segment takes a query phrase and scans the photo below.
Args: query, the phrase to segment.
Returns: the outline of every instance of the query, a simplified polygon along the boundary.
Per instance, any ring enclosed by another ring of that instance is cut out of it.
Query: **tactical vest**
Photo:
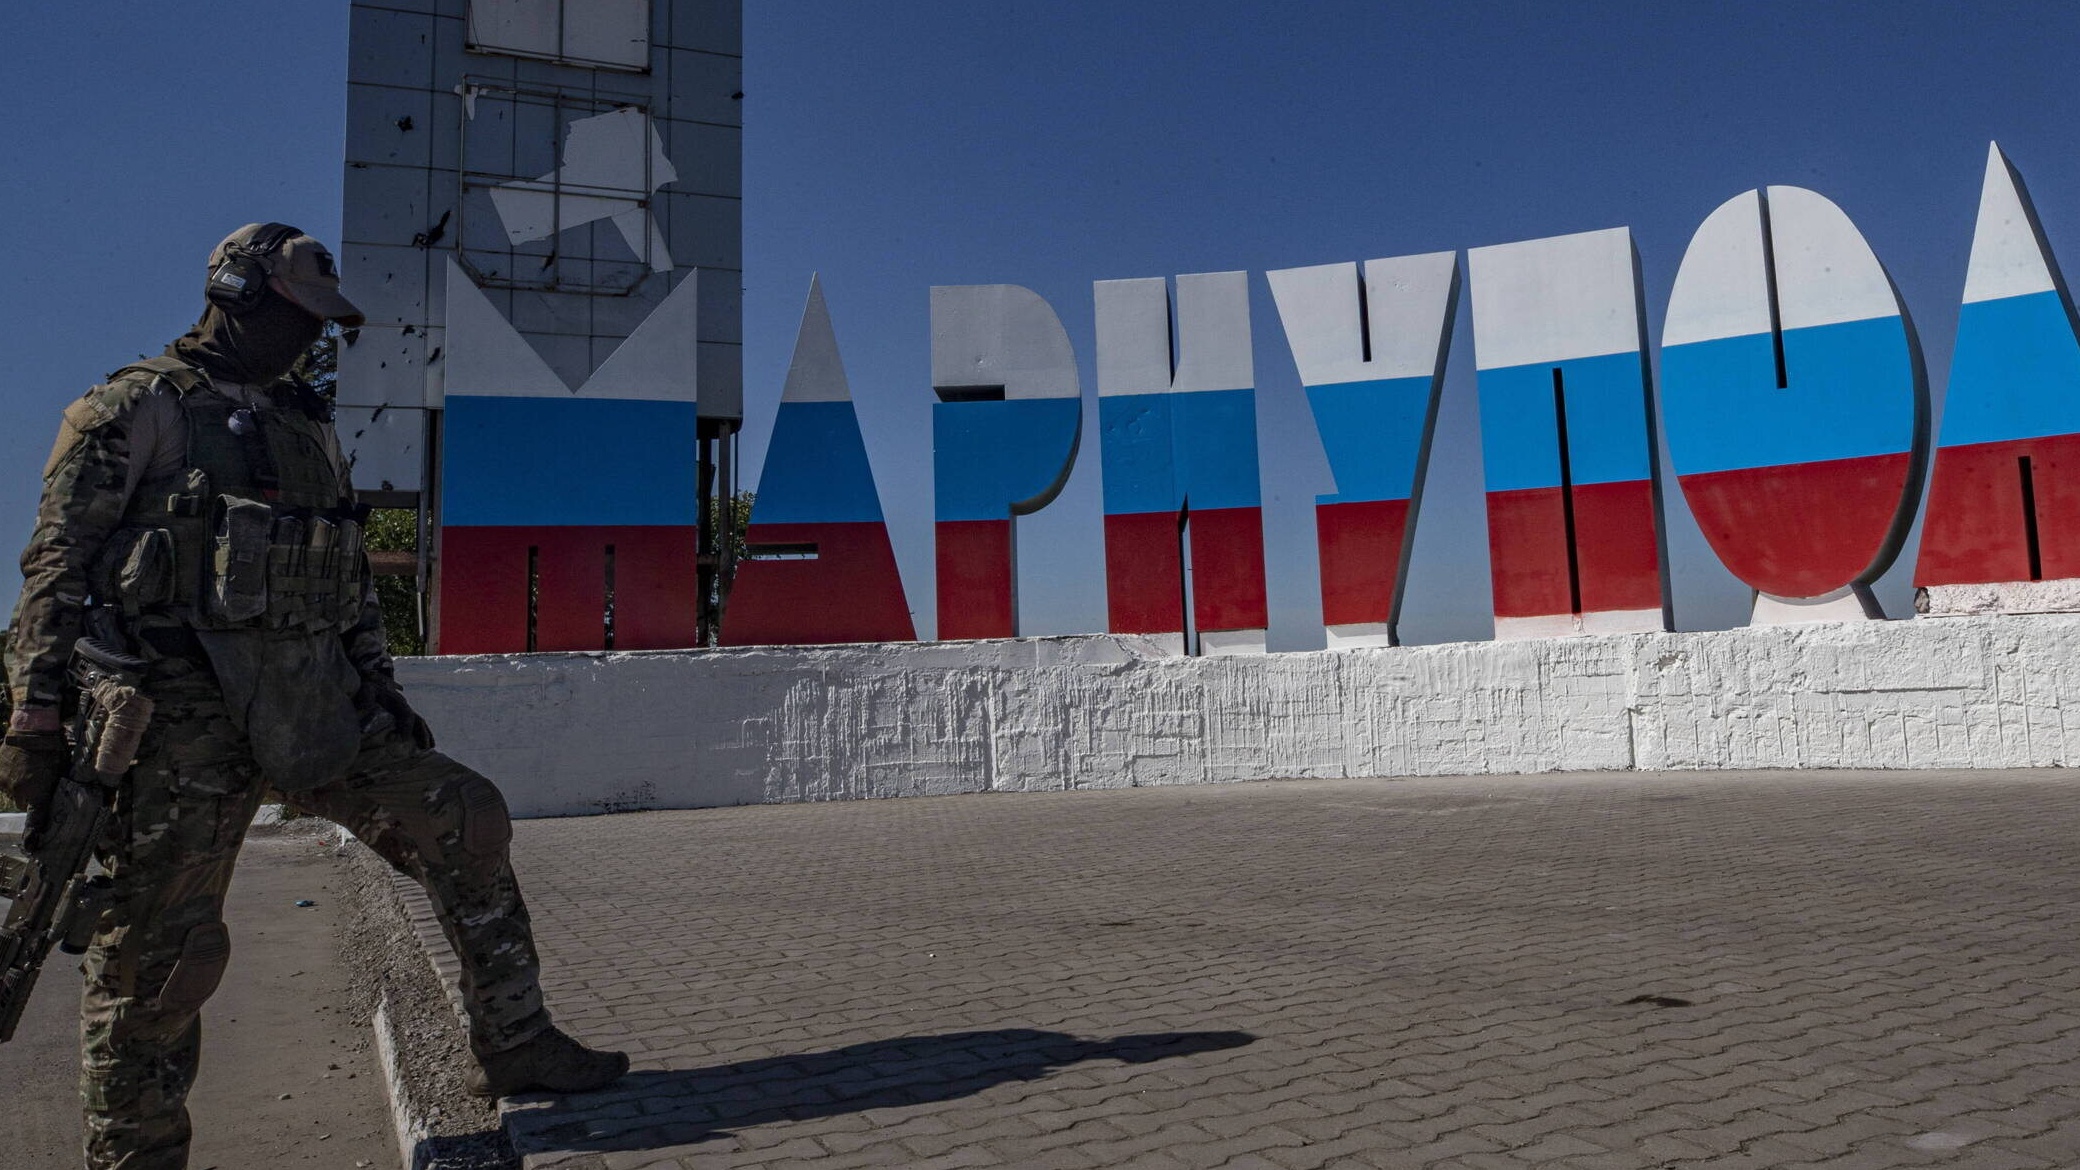
[[[330,454],[329,406],[314,394],[301,392],[285,403],[270,395],[248,408],[206,392],[207,377],[173,357],[159,357],[133,364],[111,376],[111,382],[143,372],[175,390],[187,424],[185,469],[141,483],[127,507],[121,527],[95,562],[89,583],[97,601],[118,605],[127,616],[164,612],[200,629],[344,629],[359,620],[367,584],[360,509],[344,496]]]

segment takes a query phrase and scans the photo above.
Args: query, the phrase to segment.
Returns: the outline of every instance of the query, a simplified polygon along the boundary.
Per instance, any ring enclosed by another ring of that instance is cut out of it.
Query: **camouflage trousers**
[[[86,1164],[92,1170],[182,1170],[192,1131],[185,1102],[198,1070],[201,1010],[228,965],[232,946],[221,912],[240,845],[261,801],[264,783],[207,667],[167,658],[154,664],[147,686],[158,704],[153,725],[119,796],[103,858],[116,884],[116,901],[86,958],[82,1018]],[[491,782],[471,769],[386,731],[365,740],[347,778],[287,797],[292,808],[341,823],[393,866],[425,886],[461,965],[472,1047],[480,1056],[514,1047],[547,1028],[530,925],[507,855],[511,830],[503,797]]]

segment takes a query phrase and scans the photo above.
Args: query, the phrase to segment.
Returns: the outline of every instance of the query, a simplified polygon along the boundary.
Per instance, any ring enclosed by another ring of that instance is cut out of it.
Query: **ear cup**
[[[251,256],[243,253],[233,253],[211,272],[206,285],[206,299],[234,317],[248,312],[258,304],[263,294],[268,274],[263,264]]]
[[[250,311],[260,303],[270,271],[267,260],[285,241],[300,234],[300,229],[277,222],[266,223],[246,244],[232,246],[223,260],[213,268],[206,282],[205,293],[206,299],[230,315],[237,316]]]

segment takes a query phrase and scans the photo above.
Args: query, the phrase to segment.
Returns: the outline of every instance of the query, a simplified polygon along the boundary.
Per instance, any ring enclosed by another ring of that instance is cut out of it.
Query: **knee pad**
[[[228,928],[219,921],[196,926],[185,934],[177,962],[159,995],[157,1005],[161,1014],[188,1015],[198,1010],[217,988],[228,965],[231,947]]]
[[[509,846],[512,834],[509,810],[501,792],[491,781],[481,776],[473,776],[460,785],[457,794],[461,807],[461,843],[464,850],[473,857],[484,859],[498,856]]]

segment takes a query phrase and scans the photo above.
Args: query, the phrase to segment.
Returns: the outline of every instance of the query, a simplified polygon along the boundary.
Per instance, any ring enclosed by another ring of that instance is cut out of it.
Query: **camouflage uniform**
[[[150,661],[145,688],[158,704],[137,763],[120,789],[102,858],[117,884],[116,908],[103,920],[85,965],[83,1090],[88,1166],[110,1170],[176,1170],[185,1165],[190,1129],[184,1102],[197,1071],[201,1007],[221,978],[231,947],[221,910],[237,853],[266,786],[264,728],[228,703],[222,663],[213,666],[191,619],[168,607],[128,606],[120,623],[130,643]],[[472,1047],[480,1057],[512,1049],[549,1029],[527,915],[507,856],[511,829],[503,799],[491,781],[420,743],[367,702],[372,688],[395,687],[364,555],[357,548],[355,570],[339,576],[361,584],[359,604],[335,605],[353,621],[244,632],[261,654],[318,653],[314,674],[339,660],[358,676],[360,713],[343,775],[286,794],[291,807],[335,820],[427,889],[461,963]],[[16,706],[49,705],[62,694],[65,664],[91,602],[107,604],[113,590],[109,551],[165,498],[166,472],[188,463],[196,418],[219,418],[240,404],[265,406],[306,391],[215,386],[191,373],[185,391],[167,377],[133,369],[92,390],[71,408],[48,466],[35,534],[22,560],[27,582],[14,619],[10,682]],[[330,425],[314,414],[324,441],[322,470],[344,502],[353,495]]]

